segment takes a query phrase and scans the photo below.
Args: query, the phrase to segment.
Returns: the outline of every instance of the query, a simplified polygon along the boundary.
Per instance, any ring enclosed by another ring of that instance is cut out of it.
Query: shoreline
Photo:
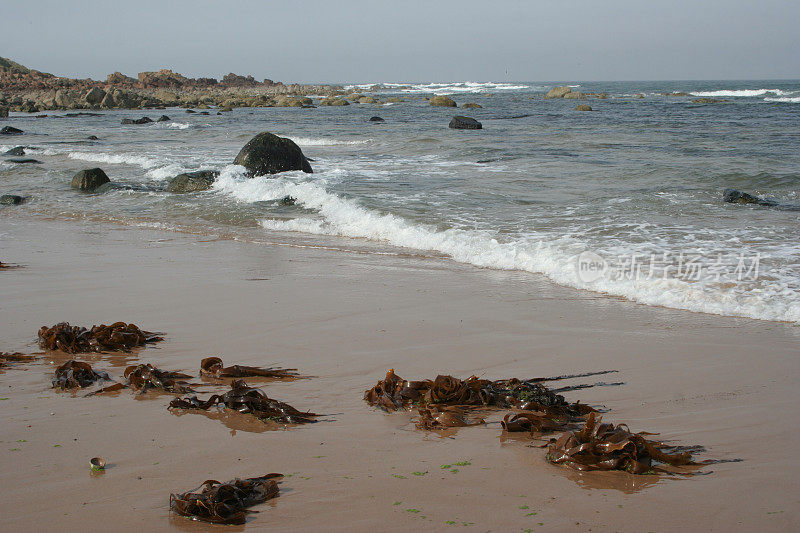
[[[3,219],[2,261],[24,266],[0,273],[5,295],[0,304],[2,351],[39,352],[34,342],[38,327],[66,320],[78,326],[120,320],[165,333],[167,341],[132,354],[77,356],[116,377],[132,359],[194,374],[202,356],[220,355],[226,363],[288,366],[314,378],[287,383],[254,382],[274,397],[303,409],[330,414],[325,422],[280,431],[248,432],[234,420],[231,428],[198,413],[175,417],[165,410],[170,395],[75,397],[48,388],[53,364],[66,356],[49,353],[37,362],[4,370],[3,483],[9,488],[1,507],[7,526],[23,529],[33,515],[40,527],[100,530],[87,516],[117,515],[121,528],[211,530],[211,526],[168,516],[168,492],[186,491],[208,478],[224,480],[276,472],[293,475],[282,480],[280,497],[258,507],[245,527],[260,529],[449,529],[451,520],[485,531],[591,529],[610,526],[621,531],[672,530],[680,528],[785,530],[798,520],[791,444],[798,437],[792,405],[800,331],[790,324],[658,308],[560,286],[523,272],[487,270],[432,257],[384,256],[216,239],[209,241],[192,234],[74,221],[46,221],[7,216]],[[704,468],[709,474],[687,479],[641,478],[618,472],[580,474],[545,463],[542,451],[517,438],[502,438],[496,414],[485,427],[463,428],[446,438],[414,429],[407,415],[373,411],[360,398],[390,367],[409,380],[446,373],[465,378],[472,373],[492,379],[616,369],[625,385],[573,391],[566,398],[609,408],[607,421],[630,423],[632,431],[654,431],[681,444],[707,446],[698,459],[743,459]],[[114,465],[102,476],[90,477],[85,463],[98,453]],[[442,473],[439,464],[471,461],[456,474]]]

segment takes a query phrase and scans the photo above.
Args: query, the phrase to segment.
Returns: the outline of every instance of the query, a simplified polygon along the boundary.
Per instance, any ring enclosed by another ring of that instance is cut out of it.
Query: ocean
[[[563,285],[655,306],[766,320],[800,322],[800,210],[800,148],[800,81],[571,82],[574,91],[608,94],[608,98],[583,101],[542,98],[558,82],[379,84],[377,97],[400,96],[407,101],[384,105],[356,104],[345,107],[291,108],[241,108],[219,115],[186,114],[183,109],[102,111],[99,116],[66,117],[67,112],[51,111],[46,118],[14,113],[4,123],[25,130],[25,136],[0,136],[0,153],[20,144],[42,164],[16,164],[0,156],[0,194],[19,194],[29,198],[21,206],[0,206],[0,238],[3,217],[29,216],[159,228],[262,243],[330,247],[357,253],[442,257],[479,268],[522,271]],[[232,161],[243,145],[261,130],[292,138],[312,160],[313,174],[295,172],[249,179]],[[178,195],[164,191],[169,179],[182,172],[211,168],[222,172],[210,191]],[[119,187],[101,194],[83,194],[70,189],[71,178],[78,170],[100,166]],[[779,208],[724,203],[721,196],[730,187],[779,202]],[[475,101],[482,109],[433,108],[422,97],[446,94],[461,104]],[[463,114],[481,121],[482,131],[449,130],[450,118]],[[144,125],[120,125],[122,118],[158,117],[163,113],[172,120]],[[710,105],[691,102],[701,97],[727,100]],[[590,104],[593,112],[574,111],[578,103]],[[287,195],[297,199],[294,205],[278,204]],[[384,123],[369,122],[371,116],[382,116]],[[350,86],[366,92],[371,84]],[[663,96],[678,91],[690,96]]]

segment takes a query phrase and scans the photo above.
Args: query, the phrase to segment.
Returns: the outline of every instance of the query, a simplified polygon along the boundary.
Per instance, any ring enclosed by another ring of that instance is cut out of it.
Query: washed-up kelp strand
[[[617,373],[617,370],[605,370],[603,371],[596,371],[583,373],[564,375],[555,376],[551,377],[539,377],[530,379],[530,381],[542,382],[549,381],[553,381],[593,376],[609,374],[610,373]]]
[[[442,407],[418,408],[420,417],[416,424],[417,428],[426,430],[441,429],[455,427],[463,427],[482,424],[485,423],[484,419],[477,417],[469,416],[465,410],[457,407],[447,406]]]
[[[552,392],[557,393],[567,392],[589,388],[599,387],[614,386],[620,386],[625,385],[625,382],[598,382],[591,384],[580,384],[551,389]]]
[[[615,426],[609,423],[602,423],[601,418],[594,413],[590,413],[583,427],[578,431],[567,431],[557,439],[553,439],[547,444],[548,450],[546,457],[549,462],[582,471],[597,470],[622,470],[635,474],[653,473],[666,470],[653,464],[653,462],[676,466],[704,464],[694,462],[690,451],[672,454],[667,453],[663,450],[669,447],[660,442],[647,440],[641,433],[632,433],[626,425],[622,424]]]
[[[42,347],[51,350],[60,350],[70,353],[120,351],[128,351],[132,348],[146,344],[163,340],[161,336],[151,332],[140,330],[136,325],[119,322],[109,325],[94,326],[90,329],[77,326],[71,326],[68,322],[63,322],[50,327],[43,326],[38,333],[39,343]]]
[[[279,487],[276,478],[281,478],[283,474],[271,473],[260,477],[241,479],[235,479],[226,483],[221,483],[215,480],[208,480],[195,490],[178,494],[170,494],[170,507],[171,511],[183,516],[196,520],[217,524],[245,524],[247,513],[256,513],[246,508],[262,503],[279,495]]]
[[[383,380],[379,381],[373,388],[365,392],[364,398],[368,403],[390,411],[409,407],[412,404],[420,404],[489,406],[507,408],[527,409],[529,405],[559,406],[568,404],[562,396],[555,394],[540,383],[533,380],[512,379],[491,381],[472,376],[464,381],[449,375],[438,375],[435,380],[409,381],[397,376],[391,368]]]
[[[231,377],[235,378],[248,377],[264,377],[281,379],[284,378],[298,378],[297,369],[269,368],[264,368],[251,366],[235,365],[224,367],[222,359],[218,357],[210,357],[202,359],[200,373],[204,376],[219,378],[222,377]]]
[[[7,363],[26,362],[33,360],[36,357],[22,354],[18,352],[10,353],[0,352],[0,367],[3,367],[7,365]]]
[[[52,387],[65,389],[84,388],[90,386],[98,381],[111,379],[107,373],[94,371],[89,363],[72,360],[71,359],[56,369]]]
[[[310,412],[302,412],[287,404],[270,398],[260,390],[249,386],[242,380],[234,380],[229,391],[221,395],[213,395],[206,400],[200,400],[195,396],[174,399],[169,403],[169,408],[182,409],[195,409],[206,410],[215,405],[222,405],[228,408],[244,413],[249,413],[262,420],[271,420],[286,423],[299,424],[316,422],[315,418],[321,415]]]
[[[188,393],[193,391],[185,381],[178,381],[183,378],[189,378],[189,375],[178,372],[165,371],[148,364],[140,364],[127,367],[124,372],[124,376],[128,381],[127,385],[131,388],[135,390],[143,393],[150,389],[158,389],[174,393]]]

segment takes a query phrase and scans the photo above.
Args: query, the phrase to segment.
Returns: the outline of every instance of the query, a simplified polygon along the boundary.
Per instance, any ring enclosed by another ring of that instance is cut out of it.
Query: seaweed
[[[72,326],[66,322],[62,322],[50,327],[42,326],[38,332],[39,344],[44,348],[50,350],[59,350],[69,353],[118,351],[128,351],[135,347],[163,340],[159,334],[141,330],[136,325],[117,322],[108,326],[103,324],[88,329],[77,326]]]
[[[35,359],[34,356],[25,355],[21,353],[17,352],[11,353],[0,352],[0,368],[4,367],[10,362],[14,363],[17,362],[27,362]]]
[[[547,432],[567,429],[572,424],[585,419],[586,415],[590,414],[595,411],[591,406],[578,403],[557,406],[529,405],[526,410],[506,414],[501,422],[503,430],[509,432]]]
[[[127,386],[138,392],[143,393],[150,389],[158,389],[173,393],[187,393],[194,392],[185,381],[176,381],[181,378],[188,378],[191,376],[178,372],[166,371],[156,368],[149,364],[140,364],[127,367],[124,372],[124,377],[128,380]]]
[[[636,474],[643,474],[669,471],[653,463],[661,463],[673,466],[698,465],[702,464],[693,461],[691,451],[682,451],[678,453],[668,453],[663,449],[670,448],[661,442],[648,440],[643,436],[647,433],[632,433],[626,424],[614,425],[610,423],[602,423],[602,418],[595,413],[590,413],[582,428],[578,431],[566,431],[557,439],[551,439],[546,445],[548,449],[546,459],[551,463],[565,466],[579,471],[602,470],[621,470]]]
[[[89,363],[72,360],[71,359],[56,369],[55,378],[52,383],[54,388],[68,389],[83,388],[90,386],[97,381],[104,380],[111,380],[110,376],[105,372],[95,372]]]
[[[206,410],[215,405],[222,405],[228,408],[253,415],[260,420],[271,420],[279,422],[297,424],[316,422],[315,418],[321,415],[310,412],[302,412],[287,404],[270,398],[260,390],[249,386],[241,378],[232,382],[230,390],[221,395],[213,395],[206,400],[201,400],[194,396],[173,399],[169,405],[168,409],[193,409]]]
[[[263,476],[243,479],[236,478],[223,484],[215,480],[207,480],[198,488],[188,492],[176,494],[170,494],[170,510],[178,514],[195,520],[217,524],[245,524],[247,513],[256,513],[246,508],[262,503],[279,495],[279,487],[276,478],[282,478],[283,474],[271,473]]]
[[[218,378],[225,377],[231,377],[235,378],[248,377],[291,378],[298,378],[297,369],[269,368],[263,368],[251,366],[235,365],[224,367],[222,359],[218,357],[209,357],[202,360],[200,374],[203,376]]]
[[[468,418],[468,411],[462,408],[449,406],[436,406],[428,408],[418,408],[418,412],[420,417],[416,424],[417,428],[426,430],[439,429],[454,427],[463,427],[482,424],[485,423],[484,419],[477,417],[472,417]]]

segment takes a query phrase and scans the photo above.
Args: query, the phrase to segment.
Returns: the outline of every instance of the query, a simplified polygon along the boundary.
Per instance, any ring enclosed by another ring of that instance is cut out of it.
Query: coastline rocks
[[[460,129],[475,130],[482,129],[482,124],[478,121],[473,118],[469,117],[461,116],[455,116],[449,124],[449,128],[454,129]]]
[[[21,130],[10,126],[6,126],[1,129],[0,130],[0,134],[5,135],[19,135],[25,133]]]
[[[377,123],[381,123],[386,121],[381,117],[378,116],[374,116],[369,119],[369,122]]]
[[[398,97],[393,96],[385,99],[386,103],[396,103],[405,102],[405,99]]]
[[[567,93],[563,96],[563,98],[568,99],[585,99],[586,97],[581,92],[573,91],[569,90],[571,91]]]
[[[699,104],[709,104],[727,102],[727,100],[725,99],[703,98],[697,98],[699,99],[694,99],[693,98],[692,103]]]
[[[91,106],[96,106],[100,104],[106,96],[106,92],[96,86],[88,91],[84,97],[85,102]]]
[[[171,120],[170,117],[166,116],[167,115],[163,115],[155,122],[167,122]]]
[[[457,107],[456,102],[450,98],[446,96],[434,96],[430,98],[429,103],[431,106],[452,107]]]
[[[723,191],[723,200],[728,203],[743,204],[750,204],[766,206],[777,206],[778,203],[730,188]]]
[[[138,125],[145,124],[153,122],[153,120],[148,117],[143,117],[135,120],[133,119],[124,118],[121,122],[122,125]]]
[[[10,156],[24,156],[25,154],[24,147],[20,146],[17,146],[6,151],[3,155]]]
[[[559,87],[555,87],[548,91],[545,97],[549,99],[552,98],[563,98],[572,91],[570,87],[566,86],[561,86]]]
[[[290,206],[295,205],[297,199],[289,195],[288,195],[278,200],[278,205],[281,206]]]
[[[358,103],[363,104],[376,104],[380,103],[379,101],[372,97],[368,96],[364,96],[358,99]]]
[[[71,183],[71,187],[82,191],[91,192],[95,190],[102,185],[110,182],[110,180],[102,169],[98,168],[94,168],[90,169],[86,169],[79,172],[74,176]]]
[[[582,104],[575,107],[574,110],[579,111],[592,111],[592,110],[591,106],[584,104]]]
[[[22,196],[15,195],[9,194],[0,195],[0,205],[18,205],[22,203],[24,199]]]
[[[234,160],[234,164],[244,166],[250,175],[257,175],[274,174],[286,171],[299,170],[308,173],[313,172],[310,164],[300,149],[291,139],[279,137],[269,132],[262,132],[249,141],[241,150]]]
[[[167,191],[174,193],[185,193],[202,191],[210,188],[216,178],[220,174],[217,171],[205,170],[180,174],[172,179],[167,186]]]
[[[7,118],[9,115],[9,108],[6,106],[0,106],[0,118]]]
[[[324,99],[320,101],[319,105],[324,106],[347,106],[351,104],[347,100],[340,98],[333,97],[329,97]]]
[[[471,108],[478,109],[482,108],[482,106],[478,104],[473,102],[468,102],[470,103],[465,103],[460,107],[465,108]]]

